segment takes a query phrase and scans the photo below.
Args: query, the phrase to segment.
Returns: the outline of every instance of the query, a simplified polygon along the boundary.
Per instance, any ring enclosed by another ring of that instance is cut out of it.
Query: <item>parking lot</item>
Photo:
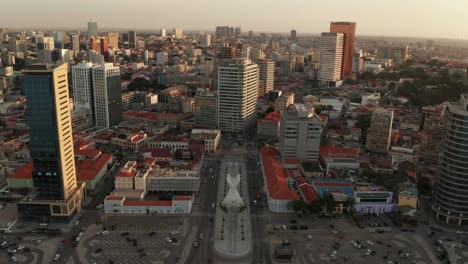
[[[400,228],[394,226],[388,218],[382,217],[377,220],[373,218],[366,218],[361,220],[362,228],[357,228],[349,216],[331,220],[327,218],[307,217],[295,218],[293,223],[290,216],[281,218],[277,216],[274,222],[278,223],[267,228],[269,232],[269,237],[272,242],[271,252],[275,252],[275,246],[285,241],[289,242],[294,250],[296,263],[358,263],[362,262],[375,263],[413,263],[424,264],[439,263],[425,234],[417,232],[401,232]],[[307,226],[301,230],[301,226]],[[285,228],[277,228],[283,226]]]

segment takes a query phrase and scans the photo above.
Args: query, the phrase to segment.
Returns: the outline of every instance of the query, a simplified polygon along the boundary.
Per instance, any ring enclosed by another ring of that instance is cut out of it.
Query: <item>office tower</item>
[[[341,79],[341,70],[343,51],[343,43],[344,37],[343,33],[322,33],[321,35],[319,47],[320,52],[320,56],[318,74],[318,80],[322,86],[331,87],[339,86]]]
[[[65,40],[65,36],[64,32],[58,31],[57,32],[53,32],[54,44],[55,48],[59,49],[63,49],[64,47]]]
[[[85,184],[77,184],[76,178],[71,119],[68,89],[68,72],[67,65],[33,64],[23,71],[23,90],[27,99],[27,107],[26,114],[30,137],[29,145],[31,158],[33,162],[32,176],[35,192],[22,201],[18,203],[18,211],[21,220],[40,220],[45,217],[58,222],[68,222],[81,208]]]
[[[137,43],[137,35],[135,31],[129,31],[128,36],[129,34],[129,47],[131,48],[135,48]]]
[[[434,193],[432,207],[437,219],[446,223],[459,226],[468,224],[468,187],[468,150],[468,119],[468,94],[463,94],[460,98],[458,102],[448,102],[443,117],[443,130],[442,151],[439,160],[438,176],[436,180]]]
[[[224,131],[241,134],[247,132],[255,126],[256,116],[256,107],[258,91],[258,66],[250,61],[243,59],[226,59],[221,62],[218,68],[218,128]]]
[[[291,104],[286,110],[281,112],[280,122],[279,143],[279,147],[280,153],[283,159],[298,159],[302,162],[317,163],[319,160],[319,156],[320,142],[322,130],[322,123],[320,117],[315,112],[313,107],[302,104]]]
[[[183,38],[183,30],[180,28],[174,28],[173,30],[173,34],[176,39],[180,39]]]
[[[122,41],[124,42],[128,42],[129,40],[129,34],[127,33],[122,33]]]
[[[304,72],[305,60],[304,56],[300,55],[299,55],[295,57],[295,72]]]
[[[296,40],[297,35],[296,30],[292,29],[294,30],[291,30],[290,35],[290,40],[294,40],[292,41]]]
[[[89,21],[88,24],[88,38],[95,37],[99,36],[98,35],[98,29],[97,22],[95,21]]]
[[[225,59],[232,59],[236,58],[236,47],[230,46],[228,44],[224,44],[222,45],[217,47],[216,50],[216,56],[215,61],[213,67],[213,87],[217,88],[218,74],[218,67],[221,62]]]
[[[79,51],[80,49],[80,42],[79,35],[77,34],[73,34],[71,35],[70,36],[70,48],[73,50]]]
[[[234,34],[234,36],[236,39],[240,37],[241,33],[241,27],[239,26],[240,27],[235,27]]]
[[[280,43],[277,41],[271,41],[271,49],[274,51],[279,51],[280,47]]]
[[[168,62],[168,53],[166,52],[157,52],[156,55],[156,63],[159,65],[166,65]]]
[[[378,52],[377,53],[377,57],[380,58],[388,59],[392,59],[394,63],[399,64],[400,64],[406,61],[408,56],[408,45],[383,45],[377,47]]]
[[[119,37],[118,33],[113,32],[109,32],[105,35],[108,41],[108,45],[113,49],[118,49],[118,41]]]
[[[224,38],[230,38],[234,37],[234,28],[227,26],[217,26],[215,31],[216,37],[217,39]]]
[[[29,54],[28,47],[27,49],[27,44],[28,44],[26,40],[16,40],[18,39],[11,37],[13,38],[9,38],[8,43],[8,48],[10,52],[21,52],[25,55],[23,56],[28,56]]]
[[[355,36],[356,22],[331,22],[330,27],[330,32],[335,33],[344,33],[343,49],[343,53],[341,67],[341,79],[344,80],[350,78],[352,75],[352,70],[353,58],[355,51]]]
[[[113,66],[113,63],[106,63],[92,69],[93,82],[96,126],[109,128],[110,127],[118,124],[122,119],[122,99],[121,95],[120,72],[119,67]]]
[[[251,39],[253,38],[253,31],[248,31],[248,38]]]
[[[195,112],[194,116],[195,120],[195,127],[200,128],[208,128],[213,129],[217,127],[217,93],[208,91],[204,89],[200,89],[194,97],[195,101]]]
[[[366,149],[374,152],[387,153],[391,143],[391,136],[393,121],[394,114],[393,110],[389,110],[382,108],[377,108],[373,110],[371,120],[371,125],[367,135],[366,145]]]
[[[38,37],[36,40],[36,51],[39,52],[44,50],[48,50],[50,51],[55,49],[54,42],[54,38],[52,37]]]
[[[207,47],[211,46],[211,35],[209,34],[204,34],[200,36],[200,42],[201,46]]]
[[[265,55],[263,51],[259,48],[254,48],[252,52],[252,61],[257,62],[255,61],[261,60],[265,58]]]
[[[8,40],[6,32],[6,28],[0,28],[0,41],[6,41]]]
[[[89,50],[92,50],[96,52],[100,53],[100,39],[96,37],[92,37],[91,39],[90,37],[90,46]]]
[[[89,122],[90,126],[94,126],[95,124],[94,94],[92,72],[92,68],[98,66],[91,63],[86,62],[84,63],[80,63],[72,67],[72,78],[73,92],[73,96],[75,107],[84,107],[88,109],[90,114],[89,117],[90,118]]]
[[[101,39],[100,37],[100,53],[105,56],[108,52],[109,45],[108,43],[108,39],[106,37],[102,37]]]
[[[259,68],[259,86],[258,97],[263,97],[263,96],[274,88],[274,78],[275,62],[269,59],[266,59],[262,60],[256,61]]]
[[[148,50],[144,50],[142,53],[142,57],[145,63],[147,63],[149,60],[149,52]]]
[[[166,37],[166,29],[161,29],[161,37]]]

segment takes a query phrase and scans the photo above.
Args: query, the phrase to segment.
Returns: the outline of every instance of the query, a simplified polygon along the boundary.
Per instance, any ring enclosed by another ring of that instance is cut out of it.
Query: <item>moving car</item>
[[[53,259],[56,260],[58,260],[60,258],[60,254],[56,254]]]

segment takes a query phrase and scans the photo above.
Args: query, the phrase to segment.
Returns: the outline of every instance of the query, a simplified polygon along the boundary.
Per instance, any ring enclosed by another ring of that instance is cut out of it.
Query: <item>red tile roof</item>
[[[320,155],[324,158],[330,157],[335,158],[354,158],[358,159],[359,157],[359,149],[347,148],[332,146],[321,146],[320,149]]]
[[[298,159],[284,159],[284,163],[287,164],[301,164],[301,161]]]
[[[33,161],[29,161],[29,162],[21,167],[17,168],[13,173],[8,176],[8,179],[32,179],[33,163]]]
[[[308,203],[313,202],[311,201],[316,201],[320,200],[320,197],[314,187],[309,184],[304,184],[299,187],[299,191],[301,192],[303,196],[305,201]]]
[[[115,177],[133,177],[135,175],[136,171],[135,169],[130,169],[132,170],[120,170]]]
[[[307,184],[309,182],[303,177],[296,179],[296,183],[298,187],[299,186],[303,184]]]
[[[108,196],[104,199],[107,200],[122,200],[125,198],[122,196]]]
[[[269,113],[261,120],[269,121],[280,122],[280,116],[281,112],[279,111],[276,111]]]
[[[110,154],[101,154],[97,159],[93,160],[89,159],[81,160],[76,161],[76,177],[78,181],[93,180],[102,169],[107,166],[107,165],[110,161],[112,159],[112,155]]]
[[[172,201],[168,201],[152,200],[127,200],[122,204],[125,206],[172,206]]]
[[[298,200],[299,197],[296,191],[290,190],[286,181],[288,175],[293,173],[289,170],[282,168],[281,163],[276,157],[279,153],[276,149],[269,147],[265,147],[261,149],[261,156],[263,165],[263,169],[265,173],[269,195],[272,199],[281,200]]]
[[[148,149],[144,151],[146,152],[150,152],[153,157],[157,157],[170,158],[172,157],[171,150],[169,149],[153,148],[155,149]]]

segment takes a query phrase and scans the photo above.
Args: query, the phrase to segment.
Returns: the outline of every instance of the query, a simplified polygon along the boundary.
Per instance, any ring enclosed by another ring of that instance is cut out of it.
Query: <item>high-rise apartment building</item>
[[[259,68],[259,86],[258,97],[262,97],[274,88],[274,78],[275,62],[269,59],[266,59],[262,60],[256,61]]]
[[[80,210],[84,197],[85,184],[77,184],[76,177],[71,118],[68,89],[68,72],[67,65],[33,64],[23,71],[23,90],[26,96],[28,105],[26,113],[27,121],[29,127],[30,139],[29,143],[30,153],[33,163],[32,177],[35,191],[18,204],[18,212],[22,220],[40,220],[46,218],[53,221],[62,222],[67,222]]]
[[[343,48],[343,52],[341,68],[341,79],[344,80],[350,78],[352,74],[353,59],[355,51],[355,38],[356,22],[331,22],[330,27],[330,32],[337,33],[343,33],[344,35]]]
[[[194,115],[195,121],[195,127],[200,128],[209,128],[213,129],[217,127],[217,93],[208,91],[203,89],[198,91],[194,98],[195,100],[195,111]]]
[[[80,50],[80,38],[78,34],[73,34],[71,35],[70,36],[70,49],[77,51]]]
[[[256,107],[258,91],[258,66],[249,60],[241,59],[226,59],[221,62],[218,68],[218,128],[224,131],[236,133],[240,134],[255,126],[256,116]]]
[[[166,33],[167,35],[166,30],[166,29],[161,29],[161,37],[166,37]]]
[[[64,32],[60,31],[55,31],[57,32],[53,32],[54,44],[55,48],[59,49],[63,49],[64,47],[65,40],[65,36]]]
[[[156,53],[156,61],[158,65],[166,65],[168,62],[168,53],[163,51],[161,51]]]
[[[435,190],[433,196],[432,208],[437,219],[447,224],[462,226],[468,225],[468,187],[468,148],[468,94],[463,94],[460,98],[458,102],[448,102],[446,106],[443,118],[442,151],[439,160],[438,176],[435,185]]]
[[[225,26],[217,26],[215,31],[216,37],[217,39],[224,38],[233,38],[235,33],[233,27]]]
[[[279,149],[283,159],[298,159],[304,162],[313,163],[317,163],[319,160],[321,134],[323,129],[321,119],[315,112],[313,107],[302,104],[293,104],[288,106],[286,110],[281,112],[280,122],[279,143]]]
[[[297,36],[297,34],[296,30],[292,29],[294,30],[291,30],[290,35],[290,40],[294,40],[292,41],[296,40]]]
[[[86,63],[80,63],[72,67],[72,74],[73,96],[74,102],[76,106],[81,107],[89,108],[90,118],[89,122],[90,126],[95,126],[94,90],[93,85],[92,68],[98,66],[91,63],[84,62]]]
[[[8,48],[10,52],[22,52],[24,55],[25,56],[29,55],[29,52],[27,47],[28,43],[26,40],[18,40],[15,38],[9,38],[8,43]]]
[[[392,59],[396,64],[400,64],[406,61],[408,57],[408,45],[383,45],[377,47],[378,52],[377,53],[377,57],[379,58]]]
[[[93,85],[94,90],[95,124],[99,127],[105,127],[107,128],[116,125],[122,121],[122,101],[120,79],[120,71],[119,67],[114,66],[113,63],[106,63],[92,69]]]
[[[209,34],[202,34],[200,37],[200,42],[201,46],[207,47],[211,46],[211,35]]]
[[[36,52],[39,52],[45,50],[51,51],[55,49],[54,40],[54,38],[52,37],[38,37],[36,40]]]
[[[108,45],[113,49],[118,49],[118,41],[119,37],[118,33],[113,32],[109,32],[105,35],[108,41]]]
[[[88,24],[88,38],[95,37],[99,36],[98,35],[98,26],[96,21],[89,21]]]
[[[371,125],[367,134],[366,145],[366,149],[374,152],[387,153],[391,143],[391,136],[394,114],[393,110],[389,110],[382,108],[377,108],[373,110],[371,120]]]
[[[343,33],[330,33],[322,33],[321,35],[319,47],[320,53],[320,59],[319,63],[318,76],[317,78],[321,86],[332,87],[339,86],[341,82],[341,74],[343,50],[343,45],[344,37]]]
[[[134,31],[130,31],[128,32],[129,38],[129,47],[132,48],[136,48],[137,40],[137,33]]]
[[[173,34],[176,39],[182,39],[183,37],[183,29],[179,28],[174,28],[173,30]]]

